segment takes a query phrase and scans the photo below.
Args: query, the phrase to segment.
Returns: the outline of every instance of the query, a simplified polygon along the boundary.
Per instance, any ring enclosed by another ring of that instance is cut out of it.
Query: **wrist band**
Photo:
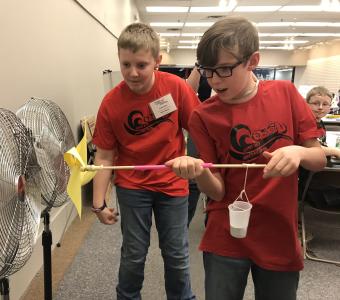
[[[105,199],[104,198],[104,202],[102,206],[98,208],[95,208],[92,204],[91,210],[93,211],[91,212],[98,213],[102,211],[107,207]]]

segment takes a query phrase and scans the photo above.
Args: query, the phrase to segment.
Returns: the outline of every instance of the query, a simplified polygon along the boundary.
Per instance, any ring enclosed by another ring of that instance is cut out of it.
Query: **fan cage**
[[[0,278],[7,277],[19,270],[28,260],[33,250],[33,246],[36,241],[40,222],[40,200],[41,202],[39,175],[40,170],[34,150],[33,139],[30,132],[16,116],[15,114],[5,109],[0,109]],[[18,186],[18,178],[22,178],[22,182]]]
[[[69,169],[63,158],[63,154],[75,145],[73,134],[66,117],[59,107],[54,102],[45,99],[31,98],[17,111],[17,115],[22,121],[32,132],[34,139],[34,146],[38,162],[41,168],[41,174],[42,196],[43,204],[49,207],[59,207],[69,200],[67,192],[67,184],[69,179],[70,173]]]

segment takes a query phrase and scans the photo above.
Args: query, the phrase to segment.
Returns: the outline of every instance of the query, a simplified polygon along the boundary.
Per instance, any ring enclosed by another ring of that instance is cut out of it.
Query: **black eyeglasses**
[[[202,77],[208,78],[212,78],[214,73],[216,73],[219,77],[224,78],[232,76],[232,72],[234,68],[235,68],[244,62],[244,60],[241,60],[232,65],[228,66],[224,66],[215,68],[204,67],[195,63],[196,66],[198,71]]]

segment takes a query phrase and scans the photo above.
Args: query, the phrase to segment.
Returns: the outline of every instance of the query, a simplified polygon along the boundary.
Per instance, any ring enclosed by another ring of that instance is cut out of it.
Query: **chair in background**
[[[84,117],[80,120],[81,130],[81,135],[80,139],[81,139],[85,131],[85,126],[87,126],[86,131],[87,131],[87,135],[86,137],[88,153],[87,152],[88,160],[87,164],[93,164],[96,150],[94,145],[92,144],[92,140],[96,121],[96,117],[93,115]]]
[[[306,238],[306,222],[305,211],[306,205],[310,206],[316,211],[322,213],[333,214],[337,214],[340,216],[340,202],[336,205],[329,205],[325,202],[323,197],[318,198],[314,197],[312,205],[309,198],[311,193],[319,191],[319,195],[323,196],[322,195],[322,191],[328,187],[335,188],[333,189],[340,188],[340,167],[326,167],[325,169],[319,172],[310,172],[307,177],[304,186],[301,198],[300,209],[301,231],[301,235],[303,249],[303,253],[304,257],[311,260],[340,265],[340,261],[334,260],[324,257],[316,256],[310,246],[309,247],[309,242]],[[340,218],[339,219],[339,225],[340,223]]]

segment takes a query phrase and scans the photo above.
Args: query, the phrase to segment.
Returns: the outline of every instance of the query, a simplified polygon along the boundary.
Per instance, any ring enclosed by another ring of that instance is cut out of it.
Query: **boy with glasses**
[[[321,137],[319,139],[326,156],[334,156],[340,159],[340,149],[333,147],[328,147],[326,142],[326,138],[325,131],[326,129],[322,119],[324,117],[329,113],[332,103],[332,95],[329,90],[322,86],[318,86],[313,88],[307,93],[306,100],[310,107],[317,121],[318,127],[324,129],[324,135]]]
[[[217,94],[195,109],[189,122],[189,129],[199,153],[200,159],[183,156],[165,163],[183,178],[195,178],[198,186],[210,199],[207,209],[208,217],[206,229],[200,245],[204,258],[206,300],[239,300],[243,298],[249,272],[252,273],[255,289],[255,299],[295,300],[297,292],[300,271],[303,267],[303,259],[298,238],[297,213],[297,170],[300,165],[307,169],[316,171],[322,169],[327,161],[317,139],[323,133],[317,128],[315,119],[310,109],[293,84],[287,81],[258,81],[252,72],[259,63],[259,42],[258,33],[253,24],[244,18],[227,17],[213,24],[204,34],[197,48],[198,69],[201,75],[207,77],[210,85]],[[246,178],[245,189],[252,206],[247,236],[239,239],[231,236],[227,206],[239,197]],[[266,164],[265,170],[249,168],[246,173],[246,169],[207,169],[202,167],[202,161],[220,164],[237,164],[248,163]]]

